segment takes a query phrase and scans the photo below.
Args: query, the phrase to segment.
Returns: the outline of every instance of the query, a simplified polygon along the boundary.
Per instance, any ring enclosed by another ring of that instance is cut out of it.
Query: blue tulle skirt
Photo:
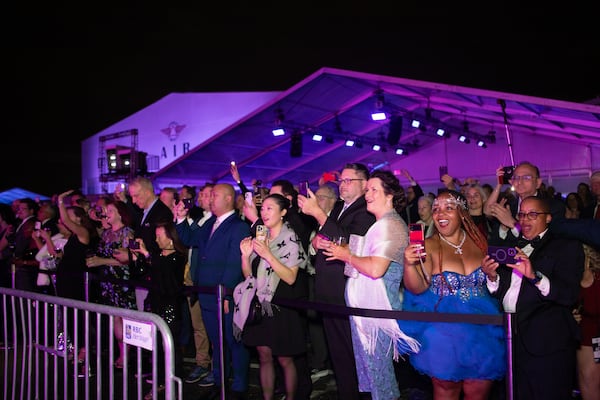
[[[398,325],[407,334],[421,342],[421,352],[409,356],[411,364],[421,373],[444,380],[459,381],[466,379],[500,379],[504,377],[507,363],[505,333],[502,325],[491,325],[464,323],[454,323],[426,322],[401,320]],[[433,275],[430,289],[419,295],[412,294],[408,290],[404,291],[403,310],[408,311],[500,315],[499,301],[489,295],[485,283],[485,277],[479,268],[468,276],[443,271],[445,280],[439,275]]]

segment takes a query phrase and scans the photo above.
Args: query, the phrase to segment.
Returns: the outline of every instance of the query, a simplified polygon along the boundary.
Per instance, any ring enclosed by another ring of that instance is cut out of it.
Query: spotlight
[[[449,134],[442,128],[438,128],[436,131],[436,135],[438,135],[440,137],[449,137]]]
[[[464,135],[460,135],[459,137],[459,141],[463,143],[468,144],[470,143],[470,139],[466,136]]]
[[[386,120],[387,118],[387,116],[385,112],[376,112],[371,114],[371,117],[373,121],[379,121]]]
[[[482,140],[479,140],[477,143],[478,146],[482,148],[487,148],[487,147],[486,143]]]
[[[397,148],[395,151],[396,154],[398,155],[402,155],[406,152],[401,148]]]
[[[323,140],[323,136],[317,133],[315,133],[314,135],[313,133],[312,140],[314,141],[321,142]]]
[[[422,123],[418,120],[414,119],[411,122],[411,126],[414,128],[420,128],[421,124]]]
[[[354,146],[355,143],[354,140],[350,139],[347,139],[345,143],[345,144],[347,147],[351,147]]]
[[[281,136],[285,135],[285,130],[282,128],[276,128],[272,130],[273,136],[278,137],[276,136]]]
[[[379,151],[381,150],[381,146],[377,144],[375,144],[372,146],[372,150],[375,151]]]

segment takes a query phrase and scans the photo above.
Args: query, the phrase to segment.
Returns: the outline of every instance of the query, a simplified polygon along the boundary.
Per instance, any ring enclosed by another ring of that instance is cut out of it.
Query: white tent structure
[[[294,183],[307,179],[314,186],[324,171],[340,170],[346,162],[362,162],[372,169],[408,170],[427,192],[440,188],[439,166],[447,166],[449,174],[460,179],[474,177],[485,183],[495,183],[495,168],[527,160],[539,166],[545,183],[564,193],[575,190],[578,181],[587,182],[592,171],[600,168],[600,105],[577,103],[344,70],[322,68],[287,90],[280,92],[234,93],[173,93],[82,142],[83,162],[83,189],[89,193],[111,192],[116,183],[128,177],[108,172],[107,148],[132,148],[147,155],[145,164],[157,187],[203,184],[207,182],[233,182],[229,172],[230,161],[236,161],[243,180],[260,179],[266,185],[276,179],[287,179]],[[386,113],[386,120],[374,121],[370,115],[375,111]],[[274,136],[272,131],[276,126],[285,129],[283,136]],[[413,120],[421,121],[420,127],[413,127]],[[347,139],[354,142],[353,148],[346,145]],[[322,141],[312,140],[315,135],[321,135]],[[439,136],[438,129],[445,129],[444,136]],[[461,135],[466,137],[465,143],[458,140]],[[483,140],[485,147],[477,146]]]

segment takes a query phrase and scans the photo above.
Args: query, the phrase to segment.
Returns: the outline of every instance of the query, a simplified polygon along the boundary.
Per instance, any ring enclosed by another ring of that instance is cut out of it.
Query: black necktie
[[[530,245],[534,248],[539,245],[541,239],[538,234],[538,236],[534,237],[533,239],[529,240],[521,236],[518,240],[517,243],[517,247],[521,248],[522,250],[525,246]]]

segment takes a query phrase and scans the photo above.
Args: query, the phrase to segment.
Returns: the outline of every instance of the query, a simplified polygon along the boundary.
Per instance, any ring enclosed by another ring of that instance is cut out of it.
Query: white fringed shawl
[[[365,236],[363,249],[350,249],[359,256],[376,256],[386,258],[397,262],[402,265],[404,249],[408,243],[408,233],[406,225],[399,215],[394,211],[386,214],[369,228]],[[401,352],[418,352],[420,347],[419,342],[403,333],[400,329],[396,320],[370,317],[351,316],[358,332],[359,337],[365,351],[369,354],[373,354],[376,346],[378,335],[382,333],[387,335],[392,339],[393,353],[394,360],[398,360]],[[387,294],[383,278],[374,279],[359,272],[347,280],[346,291],[346,301],[348,306],[358,308],[384,310],[392,310]],[[360,239],[354,242],[361,243]]]

